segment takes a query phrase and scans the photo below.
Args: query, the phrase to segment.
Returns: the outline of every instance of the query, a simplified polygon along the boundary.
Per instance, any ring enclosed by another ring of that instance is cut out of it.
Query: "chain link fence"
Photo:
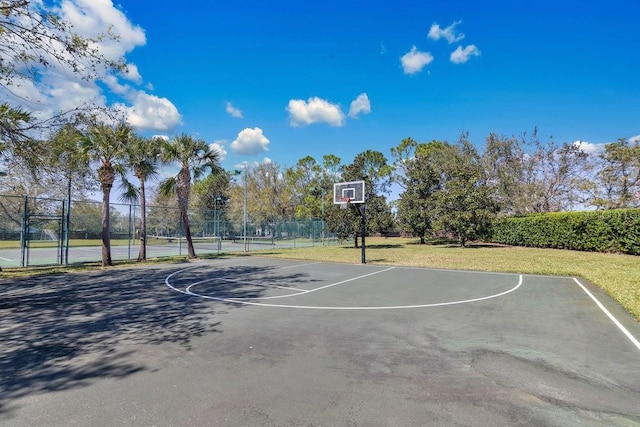
[[[0,267],[21,267],[94,262],[101,261],[102,203],[93,201],[71,201],[69,210],[68,201],[39,198],[0,195]],[[226,210],[196,210],[189,212],[190,228],[196,254],[257,250],[271,248],[292,248],[338,244],[334,234],[327,232],[323,219],[254,221],[248,212],[245,219],[233,220],[228,218]],[[147,206],[147,258],[156,258],[187,254],[187,247],[178,208],[163,206]],[[110,203],[110,228],[111,255],[113,260],[137,260],[140,244],[140,229],[141,211],[138,205]]]

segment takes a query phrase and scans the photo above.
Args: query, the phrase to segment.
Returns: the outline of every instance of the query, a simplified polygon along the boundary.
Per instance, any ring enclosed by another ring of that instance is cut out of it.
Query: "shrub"
[[[640,255],[640,209],[621,209],[617,210],[578,212],[569,212],[538,214],[519,217],[509,217],[498,220],[493,226],[490,241],[497,243],[520,246],[580,250],[582,251],[611,252],[635,255]]]

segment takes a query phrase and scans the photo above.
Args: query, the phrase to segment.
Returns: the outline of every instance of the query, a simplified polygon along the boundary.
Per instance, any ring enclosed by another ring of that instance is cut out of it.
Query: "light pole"
[[[242,170],[235,170],[230,174],[234,175],[238,175],[243,174],[243,190],[244,194],[243,201],[243,251],[246,252],[248,251],[247,234],[247,185],[246,167]]]
[[[214,231],[214,237],[218,237],[219,232],[220,234],[219,225],[219,218],[218,203],[222,200],[221,196],[216,196],[214,200],[214,227],[213,233]]]
[[[325,190],[323,186],[317,187],[319,186],[313,186],[310,190],[313,194],[317,196],[319,192],[321,199],[321,208],[322,222],[321,239],[323,246],[324,244],[324,239],[325,217]]]
[[[243,226],[244,232],[243,230],[244,246],[244,252],[248,252],[247,237],[247,182],[246,167],[243,174],[244,180],[244,196],[243,219]]]

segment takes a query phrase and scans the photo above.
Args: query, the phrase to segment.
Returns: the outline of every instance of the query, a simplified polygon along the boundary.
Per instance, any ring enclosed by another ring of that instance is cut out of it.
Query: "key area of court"
[[[312,425],[316,426],[501,425],[640,425],[640,325],[602,292],[579,278],[421,269],[375,265],[332,264],[243,256],[20,279],[0,283],[0,425],[23,426],[145,425],[166,426],[200,425],[251,426]]]

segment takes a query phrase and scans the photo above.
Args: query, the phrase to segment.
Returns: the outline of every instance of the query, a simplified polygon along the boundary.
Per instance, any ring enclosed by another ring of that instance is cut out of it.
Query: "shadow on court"
[[[0,351],[0,419],[11,419],[12,400],[25,396],[87,386],[104,378],[117,379],[152,369],[137,358],[128,357],[144,348],[148,352],[163,351],[168,347],[177,354],[189,352],[193,338],[221,331],[219,321],[214,321],[213,314],[223,313],[230,305],[216,304],[174,292],[163,285],[167,270],[167,266],[58,275],[51,275],[0,282],[0,334],[2,345]],[[259,297],[264,289],[240,286],[236,283],[216,282],[216,292],[231,298]],[[249,277],[258,273],[256,268],[246,267],[236,272],[238,278]],[[197,268],[185,271],[180,280],[189,280],[198,275]],[[282,277],[282,281],[301,280],[305,278],[295,274]]]
[[[636,425],[640,423],[637,350],[571,278],[434,270],[355,264],[328,264],[254,257],[221,259],[59,275],[0,282],[0,423],[15,426],[156,425],[160,426],[333,425]],[[590,287],[636,335],[639,330],[604,294]]]

